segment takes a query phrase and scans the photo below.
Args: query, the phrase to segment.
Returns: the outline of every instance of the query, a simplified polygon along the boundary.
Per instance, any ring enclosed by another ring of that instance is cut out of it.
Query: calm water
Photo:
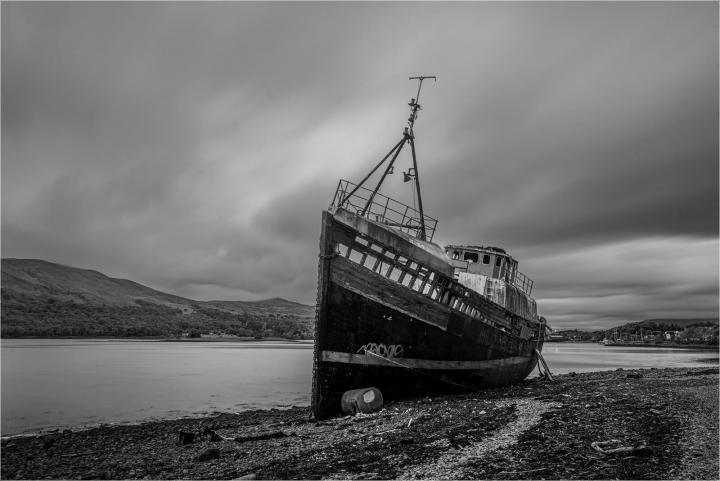
[[[205,414],[213,412],[235,412],[255,408],[286,407],[293,405],[308,405],[312,373],[312,345],[287,342],[221,342],[183,343],[155,341],[93,340],[33,340],[1,340],[1,389],[2,436],[58,428],[86,426],[102,423],[122,423]],[[547,343],[542,353],[554,374],[622,368],[708,366],[696,361],[701,358],[717,358],[717,352],[651,348],[605,347],[597,344]]]

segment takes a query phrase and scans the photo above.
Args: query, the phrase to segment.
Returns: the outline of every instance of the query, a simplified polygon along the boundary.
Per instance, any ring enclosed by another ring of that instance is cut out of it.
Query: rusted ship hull
[[[453,268],[401,233],[342,209],[323,213],[321,241],[312,399],[313,414],[319,420],[339,413],[342,394],[348,390],[371,386],[378,387],[386,398],[459,391],[517,382],[527,377],[537,364],[537,351],[542,349],[542,333],[536,321],[526,320],[460,284],[453,277]]]

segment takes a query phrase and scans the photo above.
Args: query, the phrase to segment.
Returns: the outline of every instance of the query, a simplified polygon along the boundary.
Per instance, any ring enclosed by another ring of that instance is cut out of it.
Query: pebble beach
[[[380,412],[315,421],[307,407],[251,411],[207,417],[119,426],[104,426],[82,431],[62,431],[35,436],[5,438],[2,442],[0,475],[5,479],[719,479],[718,398],[718,366],[700,368],[617,370],[556,376],[554,380],[527,380],[517,385],[452,396],[417,398],[388,402]]]

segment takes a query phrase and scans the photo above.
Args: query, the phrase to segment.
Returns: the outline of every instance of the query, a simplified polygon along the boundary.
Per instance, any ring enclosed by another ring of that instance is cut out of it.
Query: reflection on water
[[[136,422],[142,420],[202,414],[217,411],[236,411],[257,408],[284,407],[309,404],[309,389],[312,373],[312,344],[285,342],[184,342],[101,340],[2,340],[2,435],[49,428],[84,425],[102,422]]]
[[[257,408],[286,407],[309,404],[312,369],[312,344],[288,342],[176,342],[132,340],[1,340],[2,372],[1,383],[2,435],[49,429],[116,422],[129,422],[205,414],[211,412],[234,412]],[[554,374],[618,368],[703,366],[696,359],[716,356],[718,352],[652,348],[606,347],[595,344],[547,343],[542,353]]]
[[[718,359],[718,350],[676,349],[672,348],[648,347],[605,346],[594,343],[574,343],[560,342],[560,343],[545,343],[542,353],[553,373],[558,374],[604,370],[646,368],[696,367],[709,366],[706,362],[699,361],[699,359]]]

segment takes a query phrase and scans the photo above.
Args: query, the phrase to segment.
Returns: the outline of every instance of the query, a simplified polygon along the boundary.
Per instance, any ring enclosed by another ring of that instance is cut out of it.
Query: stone
[[[220,459],[220,450],[217,448],[208,448],[199,454],[196,458],[198,462],[203,462],[208,461],[214,459]]]
[[[195,434],[190,432],[179,431],[178,434],[178,440],[177,444],[182,445],[191,444],[194,442]]]

